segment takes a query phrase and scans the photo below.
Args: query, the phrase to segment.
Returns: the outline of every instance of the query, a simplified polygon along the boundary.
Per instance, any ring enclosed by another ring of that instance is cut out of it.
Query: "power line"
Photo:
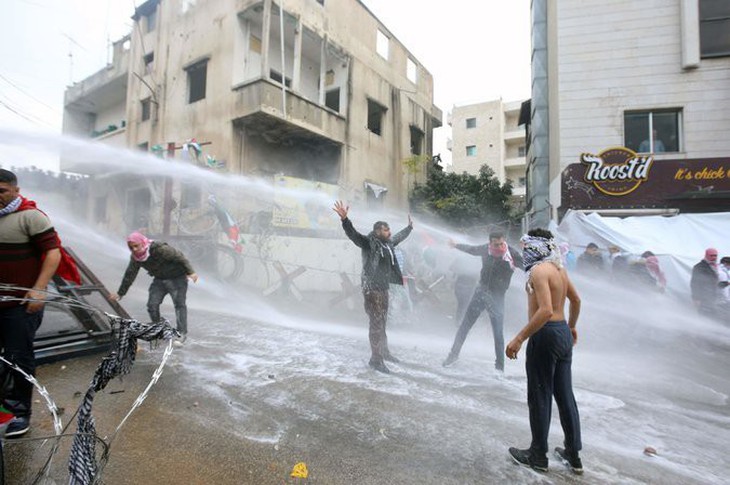
[[[1,100],[0,101],[0,105],[4,107],[13,113],[34,124],[39,126],[42,124],[52,128],[56,128],[54,126],[34,116],[25,114]],[[31,118],[36,118],[35,120]]]
[[[0,74],[0,79],[2,79],[9,84],[27,96],[32,99],[53,111],[60,113],[57,108],[54,108],[37,98],[32,95],[8,79],[4,75]]]

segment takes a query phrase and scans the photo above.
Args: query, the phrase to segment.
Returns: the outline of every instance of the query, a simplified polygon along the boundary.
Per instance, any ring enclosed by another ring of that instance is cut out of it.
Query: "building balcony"
[[[507,167],[512,168],[526,168],[526,158],[524,157],[518,157],[514,158],[506,158],[504,161],[504,167],[507,168]]]
[[[285,112],[282,108],[283,101],[281,84],[263,79],[258,79],[235,86],[233,90],[235,95],[232,110],[232,116],[234,123],[260,133],[263,138],[270,142],[277,142],[285,140],[290,143],[298,138],[319,138],[344,146],[346,139],[346,121],[343,116],[287,90],[285,97]]]
[[[526,189],[525,185],[520,187],[513,187],[512,192],[512,196],[515,197],[524,197],[526,194]]]
[[[504,139],[506,143],[510,144],[519,142],[524,143],[525,141],[525,135],[526,133],[524,129],[516,129],[518,130],[505,131],[504,135]]]
[[[71,109],[90,112],[97,111],[99,106],[103,107],[116,104],[126,98],[127,81],[130,61],[129,50],[127,46],[129,42],[129,35],[114,43],[114,53],[113,62],[85,79],[70,86],[66,90],[64,96],[64,106]]]

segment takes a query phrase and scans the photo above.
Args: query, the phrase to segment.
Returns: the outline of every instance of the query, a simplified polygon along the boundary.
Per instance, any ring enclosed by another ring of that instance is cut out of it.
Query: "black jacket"
[[[719,296],[718,284],[719,282],[718,273],[710,266],[708,262],[703,259],[693,267],[690,284],[691,288],[692,299],[706,304],[713,305],[718,302]]]
[[[362,275],[362,287],[364,291],[371,290],[388,290],[390,284],[403,284],[401,272],[395,254],[394,247],[407,238],[412,230],[412,226],[408,226],[393,236],[390,241],[384,242],[377,238],[373,231],[366,236],[358,232],[353,226],[349,218],[344,218],[341,223],[346,234],[362,251],[363,270]]]
[[[508,261],[494,257],[489,254],[489,244],[477,245],[456,244],[455,248],[466,253],[482,257],[482,266],[479,284],[492,294],[504,296],[510,284],[511,278],[514,272]],[[510,246],[508,249],[512,257],[515,268],[523,269],[523,259],[521,254]]]

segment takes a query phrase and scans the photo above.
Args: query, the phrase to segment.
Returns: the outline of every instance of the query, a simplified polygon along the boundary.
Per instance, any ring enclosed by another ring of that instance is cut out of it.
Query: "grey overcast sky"
[[[365,4],[433,75],[435,86],[435,104],[444,111],[444,128],[436,130],[434,151],[447,160],[451,158],[446,149],[446,140],[451,135],[445,116],[454,106],[501,98],[507,102],[529,98],[530,61],[529,0],[453,0],[447,3],[421,0],[364,0]],[[59,133],[61,129],[64,88],[72,82],[77,82],[101,69],[107,62],[109,40],[114,41],[130,31],[133,9],[141,0],[3,0],[5,23],[1,34],[0,51],[0,127]],[[35,164],[44,168],[57,170],[57,162],[0,145],[0,164],[6,167]]]

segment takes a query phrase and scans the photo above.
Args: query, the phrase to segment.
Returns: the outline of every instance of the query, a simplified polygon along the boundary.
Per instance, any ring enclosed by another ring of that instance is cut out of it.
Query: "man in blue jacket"
[[[403,285],[403,279],[394,249],[399,243],[406,239],[413,229],[412,221],[409,214],[409,225],[391,238],[391,231],[387,222],[379,221],[373,225],[373,231],[366,236],[357,231],[348,217],[349,206],[345,206],[342,201],[336,201],[333,210],[340,216],[345,233],[362,251],[363,270],[361,279],[364,298],[364,307],[369,319],[369,336],[372,354],[369,364],[374,370],[385,373],[391,373],[383,361],[399,362],[389,351],[386,332],[386,325],[389,301],[388,297],[389,285],[394,284]]]

